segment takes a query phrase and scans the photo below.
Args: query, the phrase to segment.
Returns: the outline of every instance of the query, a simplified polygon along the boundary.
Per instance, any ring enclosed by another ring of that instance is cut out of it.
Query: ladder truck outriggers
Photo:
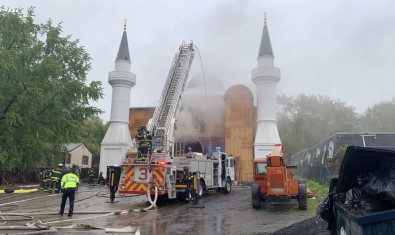
[[[207,155],[199,153],[189,152],[186,157],[174,157],[175,148],[174,144],[175,140],[173,135],[174,131],[175,122],[179,109],[182,93],[187,80],[189,71],[194,55],[193,42],[188,44],[183,42],[175,56],[158,104],[150,121],[147,126],[148,130],[152,133],[152,143],[146,158],[125,158],[120,167],[120,178],[116,177],[115,183],[111,179],[111,168],[110,171],[110,190],[111,188],[111,181],[119,190],[119,194],[134,194],[147,195],[151,204],[155,204],[157,199],[175,199],[191,201],[192,205],[196,205],[199,196],[202,196],[203,191],[215,189],[224,193],[230,193],[234,179],[234,171],[235,161],[233,157],[225,153],[221,152],[219,147],[216,152]],[[113,189],[111,195],[113,201],[115,194]],[[119,179],[119,187],[117,183]]]

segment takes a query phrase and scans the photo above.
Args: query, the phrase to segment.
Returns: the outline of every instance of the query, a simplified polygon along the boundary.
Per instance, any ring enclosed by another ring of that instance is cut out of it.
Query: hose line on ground
[[[34,218],[35,217],[28,215],[24,214],[12,215],[8,213],[1,213],[0,211],[0,220],[5,221],[16,221],[33,220]],[[6,219],[5,217],[9,216],[7,217],[14,216],[18,216],[22,218],[16,218]]]
[[[118,211],[78,211],[73,214],[91,214],[95,216],[92,216],[81,218],[63,220],[44,222],[36,218],[37,223],[43,225],[48,224],[59,223],[68,221],[72,221],[96,218],[114,215],[126,214],[130,212],[146,212],[156,208],[156,204],[158,197],[158,187],[154,184],[148,187],[147,192],[148,199],[151,204],[149,207],[142,209],[116,210]],[[13,213],[0,213],[0,221],[4,222],[0,224],[2,225],[6,223],[6,221],[16,221],[31,220],[35,220],[34,215],[57,215],[59,212],[43,212],[39,213],[35,212]],[[13,205],[15,204],[47,197],[52,197],[60,194],[53,194],[51,195],[38,197],[12,202],[0,204],[0,207],[9,207],[10,211],[13,207],[17,207],[20,205]],[[51,230],[40,228],[32,228],[35,229],[40,229],[40,231],[29,232],[23,234],[50,234],[56,232],[56,230]],[[85,200],[99,195],[99,191],[86,190],[81,192],[95,192],[89,196],[75,201],[77,202]],[[22,226],[18,227],[14,226],[1,226],[0,230],[7,230],[7,228],[22,229],[26,229],[26,226]],[[155,196],[153,201],[151,198],[150,191],[153,186],[155,190]],[[15,218],[9,219],[4,217],[8,216],[18,216],[23,218]]]
[[[0,230],[17,230],[21,231],[22,230],[27,232],[17,233],[20,235],[30,235],[41,234],[39,235],[48,234],[57,234],[57,229],[51,227],[47,228],[34,227],[24,226],[2,226],[1,225]],[[28,232],[25,230],[36,230]]]
[[[156,184],[152,184],[154,185],[149,185],[147,189],[147,193],[148,201],[152,204],[148,207],[143,209],[143,211],[148,211],[152,209],[152,208],[156,209],[156,204],[158,196],[158,186],[157,188]],[[155,194],[154,199],[152,202],[151,193],[151,187],[154,187],[155,189]]]
[[[20,206],[18,205],[0,205],[0,213],[5,211],[9,211],[14,210]]]
[[[62,195],[60,194],[51,194],[49,195],[36,197],[22,200],[16,201],[0,204],[0,208],[2,206],[8,205],[15,204],[28,201],[35,200],[47,197],[52,197]],[[85,190],[81,191],[76,191],[79,192],[94,192],[96,193],[86,198],[78,200],[78,201],[83,200],[85,200],[94,196],[98,193],[99,193],[98,191],[94,190]]]

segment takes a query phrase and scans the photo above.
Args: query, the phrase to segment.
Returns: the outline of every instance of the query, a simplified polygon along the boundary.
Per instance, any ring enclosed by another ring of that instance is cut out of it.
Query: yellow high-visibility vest
[[[72,188],[76,188],[79,183],[79,177],[73,173],[68,173],[64,175],[61,180],[61,188],[63,189]]]

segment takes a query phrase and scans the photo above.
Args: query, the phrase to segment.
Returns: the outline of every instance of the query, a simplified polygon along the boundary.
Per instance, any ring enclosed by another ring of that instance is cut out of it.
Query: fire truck
[[[200,153],[191,153],[192,157],[175,157],[169,160],[165,155],[159,156],[152,155],[147,161],[139,161],[135,159],[125,159],[121,166],[121,174],[119,188],[119,194],[138,194],[143,195],[147,194],[149,200],[152,204],[157,200],[178,199],[184,201],[191,201],[196,204],[199,197],[203,196],[204,191],[215,190],[226,194],[230,193],[234,179],[234,157],[222,152],[218,151],[208,155],[204,155]]]
[[[146,128],[152,133],[152,142],[146,158],[143,159],[126,157],[123,161],[120,167],[120,177],[115,177],[117,180],[111,180],[111,168],[110,171],[110,190],[112,185],[119,188],[119,194],[134,194],[147,195],[149,201],[153,204],[159,199],[171,199],[188,200],[197,205],[198,196],[202,196],[204,191],[211,190],[216,190],[226,194],[231,191],[234,178],[234,171],[235,161],[234,157],[221,151],[222,150],[218,147],[215,152],[209,154],[195,153],[191,151],[182,157],[174,157],[175,148],[174,144],[175,140],[173,135],[176,118],[178,114],[182,93],[188,78],[188,75],[194,55],[194,47],[192,42],[188,44],[183,43],[175,55],[171,68],[163,89],[161,97],[152,117]],[[112,201],[115,194],[112,189]]]

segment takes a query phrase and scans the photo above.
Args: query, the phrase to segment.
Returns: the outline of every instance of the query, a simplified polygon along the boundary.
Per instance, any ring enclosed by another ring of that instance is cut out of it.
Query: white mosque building
[[[273,151],[275,144],[281,143],[277,127],[276,112],[276,85],[281,79],[280,70],[274,66],[274,55],[265,18],[258,56],[258,67],[252,70],[251,77],[253,82],[256,86],[256,93],[255,97],[250,87],[240,84],[235,84],[226,89],[220,78],[208,73],[203,77],[201,73],[191,77],[185,87],[180,110],[175,129],[176,151],[175,155],[185,153],[189,151],[204,152],[213,152],[218,146],[223,151],[234,155],[238,163],[236,167],[236,175],[238,182],[252,182],[252,159],[257,158],[263,158]],[[136,131],[138,126],[148,122],[154,111],[155,107],[130,108],[130,89],[136,84],[135,75],[130,72],[130,63],[125,30],[121,42],[116,62],[116,70],[109,75],[109,81],[113,88],[113,94],[111,119],[109,129],[102,143],[100,171],[105,172],[106,166],[120,163],[125,151]]]

